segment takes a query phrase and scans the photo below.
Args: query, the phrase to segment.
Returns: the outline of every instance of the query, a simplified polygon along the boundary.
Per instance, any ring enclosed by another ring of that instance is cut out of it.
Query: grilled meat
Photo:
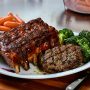
[[[39,68],[40,66],[45,72],[52,73],[63,71],[64,71],[75,68],[83,64],[83,57],[81,52],[81,48],[79,46],[70,44],[66,44],[68,45],[63,45],[60,47],[61,46],[57,46],[51,49],[46,50],[45,53],[40,56],[41,60],[40,58],[39,64]]]
[[[37,18],[37,19],[32,20],[25,24],[23,24],[7,32],[4,32],[0,37],[0,41],[1,53],[2,55],[5,59],[8,64],[12,67],[16,69],[16,73],[17,72],[21,71],[19,69],[21,65],[22,67],[23,65],[24,69],[28,70],[29,68],[29,62],[36,62],[37,58],[37,55],[41,52],[53,47],[59,45],[58,36],[57,30],[53,27],[48,25],[49,24],[44,23],[44,22],[41,18]]]

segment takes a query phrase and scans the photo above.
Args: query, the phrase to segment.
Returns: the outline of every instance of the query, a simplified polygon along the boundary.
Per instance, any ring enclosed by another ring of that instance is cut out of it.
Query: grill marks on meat
[[[45,71],[49,73],[53,73],[57,72],[64,71],[75,68],[83,64],[83,58],[81,50],[82,49],[78,46],[70,44],[66,45],[62,45],[61,47],[57,46],[51,49],[46,50],[44,54],[41,55],[41,61],[38,63],[40,63],[40,67]]]
[[[0,41],[3,41],[3,44],[7,45],[8,44],[18,38],[23,36],[23,34],[27,33],[28,32],[29,33],[29,32],[31,33],[30,31],[32,30],[36,30],[37,31],[37,30],[43,30],[44,31],[44,30],[47,31],[49,29],[49,26],[46,23],[43,22],[42,19],[39,18],[38,19],[32,20],[26,24],[25,24],[18,26],[18,28],[15,28],[7,32],[6,32],[1,36],[1,40]],[[55,29],[53,27],[51,29]],[[44,25],[42,26],[42,25]],[[33,32],[32,33],[33,33]]]
[[[24,35],[25,31],[24,28],[25,30],[25,24],[18,26],[18,28],[15,28],[7,32],[3,32],[5,33],[2,35],[1,34],[0,41],[4,42],[3,43],[3,45],[7,45],[12,42],[16,39],[17,39],[23,35]]]
[[[54,27],[47,25],[49,24],[44,23],[42,19],[40,18],[36,18],[38,19],[32,20],[29,22],[25,24],[18,26],[18,27],[11,30],[2,34],[0,37],[0,41],[1,51],[2,55],[6,58],[5,59],[10,66],[17,69],[16,71],[19,72],[20,65],[24,67],[25,70],[29,69],[29,61],[37,60],[37,56],[42,50],[45,51],[46,49],[53,48],[55,46],[59,45],[58,37],[57,32]],[[47,48],[45,48],[44,46],[47,42]],[[44,48],[43,50],[42,47],[44,47]]]
[[[11,42],[12,43],[8,45],[8,49],[15,49],[21,47],[26,44],[28,43],[32,43],[32,40],[39,39],[40,42],[40,35],[42,37],[43,36],[43,31],[41,31],[37,30],[39,31],[34,30],[32,34],[32,30],[31,33],[26,33],[20,38],[15,41]],[[47,31],[47,36],[49,36],[48,32]],[[41,32],[42,32],[42,34],[40,33]],[[36,34],[34,34],[35,32]],[[37,34],[37,33],[38,33],[39,34]],[[44,37],[45,39],[45,36]]]

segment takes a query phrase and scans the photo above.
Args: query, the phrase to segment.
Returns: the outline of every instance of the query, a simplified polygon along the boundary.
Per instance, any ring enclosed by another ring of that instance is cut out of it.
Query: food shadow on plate
[[[14,69],[11,69],[4,60],[2,56],[0,56],[0,69],[1,69],[11,72],[15,73]]]
[[[30,69],[26,71],[21,67],[20,68],[21,72],[17,73],[20,75],[38,75],[36,74],[41,75],[45,74],[43,75],[48,74],[50,73],[47,73],[43,71],[42,71],[36,66],[30,63],[29,62]],[[11,69],[4,60],[2,56],[0,58],[0,69],[10,72],[15,73],[15,71],[12,67]],[[72,68],[71,70],[73,70]],[[67,71],[68,71],[68,70],[67,69]]]
[[[46,74],[46,72],[40,71],[37,67],[30,63],[30,65],[29,63],[30,69],[27,71],[25,71],[21,66],[20,68],[21,72],[18,74],[23,75],[28,75],[35,74],[33,75],[38,74]],[[14,69],[9,67],[7,63],[5,62],[3,57],[1,55],[0,58],[0,69],[10,72],[15,73],[15,70]]]

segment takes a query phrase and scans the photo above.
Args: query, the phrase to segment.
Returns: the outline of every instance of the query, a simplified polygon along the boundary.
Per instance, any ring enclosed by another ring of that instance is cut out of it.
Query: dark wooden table
[[[90,15],[86,15],[73,12],[69,11],[70,10],[65,10],[62,0],[11,0],[13,1],[7,0],[2,0],[4,1],[0,2],[0,11],[0,16],[2,16],[6,15],[8,11],[11,11],[17,14],[25,20],[27,20],[26,21],[37,17],[41,17],[49,24],[54,26],[58,29],[65,27],[72,29],[74,31],[80,32],[80,31],[84,29],[86,30],[90,30]],[[13,78],[14,77],[5,76],[0,74],[0,90],[65,90],[65,87],[73,81],[81,76],[87,72],[85,71],[72,75],[64,77],[52,79],[40,80],[29,80]],[[90,75],[80,86],[78,89],[79,90],[90,90]],[[17,7],[14,6],[18,5],[17,6]]]
[[[71,75],[64,77],[52,79],[38,80],[29,80],[14,78],[2,75],[0,75],[0,90],[65,90],[66,86],[76,79],[83,75],[83,73],[84,75],[86,71],[78,73],[77,74]],[[90,76],[84,81],[83,82],[79,87],[77,90],[90,90]]]

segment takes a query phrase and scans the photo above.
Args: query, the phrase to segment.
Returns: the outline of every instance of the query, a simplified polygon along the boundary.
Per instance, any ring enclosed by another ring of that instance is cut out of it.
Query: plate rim
[[[33,74],[29,75],[23,75],[10,72],[6,71],[7,70],[0,69],[0,73],[5,75],[18,78],[31,79],[47,79],[60,77],[69,75],[77,73],[87,69],[90,68],[90,62],[88,62],[88,63],[80,67],[66,71],[52,74],[40,75],[31,75]]]

